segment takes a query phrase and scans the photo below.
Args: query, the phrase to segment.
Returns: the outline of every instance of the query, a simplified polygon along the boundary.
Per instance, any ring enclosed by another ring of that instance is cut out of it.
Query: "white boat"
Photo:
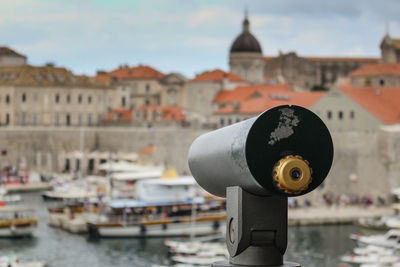
[[[191,218],[191,213],[192,205],[204,203],[204,198],[196,198],[185,201],[153,202],[134,200],[118,200],[110,201],[107,205],[111,210],[111,214],[104,216],[100,216],[95,220],[87,223],[89,234],[94,237],[165,237],[188,236],[215,235],[224,231],[224,227],[222,227],[226,218],[225,212],[219,211],[199,212],[195,218]]]
[[[369,255],[350,255],[342,256],[340,260],[346,263],[357,264],[391,264],[396,263],[400,261],[400,257],[396,255],[386,255],[373,254]]]
[[[6,206],[0,207],[0,237],[11,237],[28,236],[32,235],[37,226],[37,218],[32,215],[35,209],[28,206],[17,205],[13,206]]]
[[[213,242],[202,242],[196,241],[190,242],[182,242],[176,241],[173,243],[169,243],[168,248],[169,252],[175,254],[196,255],[207,256],[205,255],[212,256],[228,256],[227,248],[225,243]],[[166,241],[166,243],[168,242],[170,241]]]
[[[385,255],[393,255],[395,251],[391,248],[381,247],[379,246],[369,245],[365,247],[358,247],[354,248],[353,252],[357,255],[368,255],[372,254]]]
[[[222,256],[207,256],[196,255],[190,256],[184,255],[186,256],[181,255],[177,255],[170,258],[175,262],[179,263],[188,264],[196,266],[202,266],[206,265],[210,266],[214,263],[218,261],[223,261],[227,259],[226,257]]]
[[[139,180],[136,185],[136,195],[138,199],[119,199],[111,200],[105,204],[108,214],[101,214],[94,220],[90,220],[87,225],[90,235],[97,237],[159,237],[190,236],[213,235],[221,233],[224,229],[226,214],[224,210],[223,200],[215,199],[207,200],[203,197],[195,197],[198,193],[198,186],[193,177],[182,177],[178,178],[164,178]]]
[[[37,261],[22,261],[17,257],[13,255],[9,256],[4,256],[0,257],[0,267],[45,267],[46,265],[46,263]]]
[[[371,245],[392,248],[399,246],[400,242],[400,230],[389,230],[385,235],[381,235],[363,236],[358,234],[354,234],[350,235],[350,238],[360,244]]]

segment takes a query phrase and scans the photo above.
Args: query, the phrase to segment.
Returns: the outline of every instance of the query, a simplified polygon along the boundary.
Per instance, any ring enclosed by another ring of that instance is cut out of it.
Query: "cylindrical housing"
[[[321,184],[329,172],[333,158],[333,143],[328,129],[319,117],[312,112],[302,107],[285,105],[272,108],[253,118],[210,132],[202,135],[195,140],[189,150],[189,167],[195,179],[206,191],[218,196],[225,197],[227,186],[238,186],[251,193],[261,195],[270,195],[295,196],[304,194],[311,191]],[[275,168],[280,161],[289,156],[301,157],[308,164],[312,171],[310,183],[305,190],[288,193],[278,186],[274,177],[276,173]]]

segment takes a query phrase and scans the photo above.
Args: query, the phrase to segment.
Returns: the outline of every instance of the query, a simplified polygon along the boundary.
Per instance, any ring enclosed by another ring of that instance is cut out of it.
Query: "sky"
[[[352,0],[319,1],[309,0],[222,0],[217,1],[205,0],[148,0],[144,1],[126,0],[0,0],[0,46],[8,46],[27,56],[29,64],[40,65],[51,62],[69,69],[78,74],[94,75],[97,70],[112,70],[123,64],[133,66],[139,64],[149,65],[165,73],[179,72],[190,78],[197,73],[217,68],[228,70],[229,49],[233,41],[241,31],[245,7],[248,11],[251,31],[259,40],[265,56],[277,55],[279,51],[286,52],[294,51],[301,56],[345,56],[380,57],[379,44],[387,29],[392,37],[400,37],[400,0]]]

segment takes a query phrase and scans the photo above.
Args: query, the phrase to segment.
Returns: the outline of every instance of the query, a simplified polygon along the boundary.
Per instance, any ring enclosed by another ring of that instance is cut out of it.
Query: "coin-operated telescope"
[[[190,147],[189,156],[189,166],[192,174],[201,187],[210,193],[218,196],[227,198],[227,228],[226,241],[230,257],[229,262],[218,262],[213,264],[214,267],[277,266],[301,266],[296,263],[284,262],[283,258],[287,245],[287,197],[293,197],[303,195],[317,188],[325,179],[330,169],[333,158],[333,143],[328,129],[319,117],[307,109],[297,106],[278,106],[264,112],[259,116],[205,134],[197,138]]]

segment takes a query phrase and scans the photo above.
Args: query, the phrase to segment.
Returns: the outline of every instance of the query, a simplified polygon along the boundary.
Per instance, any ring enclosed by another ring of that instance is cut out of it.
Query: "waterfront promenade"
[[[288,221],[289,225],[307,225],[330,224],[347,224],[352,223],[356,221],[360,218],[373,217],[378,217],[386,215],[394,215],[394,210],[389,207],[380,207],[372,206],[368,207],[354,206],[329,206],[317,206],[315,207],[301,207],[303,208],[290,209],[288,213]]]

